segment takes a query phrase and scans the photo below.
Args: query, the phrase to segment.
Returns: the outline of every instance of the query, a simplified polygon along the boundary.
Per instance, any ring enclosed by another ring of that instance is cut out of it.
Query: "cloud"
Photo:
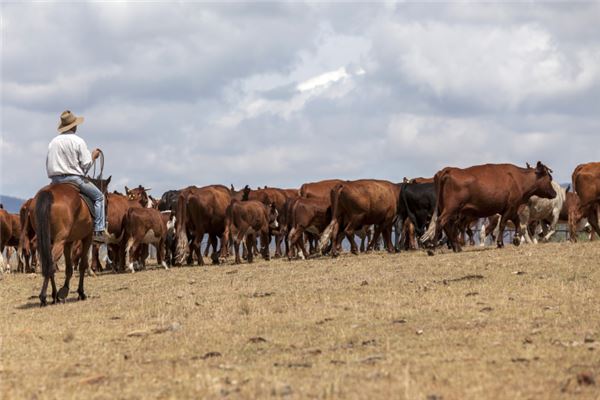
[[[594,21],[600,6],[594,3],[578,4],[450,4],[399,3],[341,5],[312,3],[205,4],[181,2],[169,5],[158,3],[86,3],[80,4],[24,3],[3,5],[3,19],[0,193],[28,197],[47,182],[44,167],[47,144],[56,133],[59,113],[67,108],[87,118],[79,132],[91,148],[101,147],[106,153],[106,174],[112,174],[116,189],[139,184],[153,187],[155,196],[169,189],[214,183],[299,187],[303,182],[335,177],[347,179],[370,177],[399,181],[405,176],[430,176],[446,165],[464,166],[489,162],[525,163],[542,160],[554,169],[557,180],[566,181],[577,163],[597,159],[599,123],[596,110],[600,97],[600,26]]]

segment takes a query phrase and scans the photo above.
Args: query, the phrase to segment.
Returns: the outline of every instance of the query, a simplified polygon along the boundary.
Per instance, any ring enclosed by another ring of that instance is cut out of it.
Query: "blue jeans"
[[[105,201],[103,193],[91,182],[86,182],[81,176],[75,175],[63,175],[61,176],[55,176],[51,178],[53,184],[62,183],[72,183],[77,185],[80,191],[91,199],[94,205],[94,231],[96,232],[105,230],[105,210],[104,201]]]

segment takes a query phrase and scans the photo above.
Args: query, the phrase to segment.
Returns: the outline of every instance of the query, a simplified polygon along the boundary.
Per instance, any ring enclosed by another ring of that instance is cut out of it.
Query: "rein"
[[[97,182],[100,186],[99,188],[104,194],[107,189],[102,179],[104,167],[104,155],[102,151],[98,148],[99,154],[100,163],[99,172],[96,176],[96,165],[98,159],[94,160],[93,167],[93,171],[91,176],[87,175],[92,166],[86,171],[86,178],[92,181]]]

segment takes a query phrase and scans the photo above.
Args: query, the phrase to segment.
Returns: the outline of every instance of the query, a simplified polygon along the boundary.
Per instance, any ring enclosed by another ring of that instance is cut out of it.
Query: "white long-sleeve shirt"
[[[84,176],[87,169],[91,166],[92,162],[91,154],[84,140],[70,130],[55,137],[49,144],[46,162],[47,173],[48,177],[60,175],[75,175]]]

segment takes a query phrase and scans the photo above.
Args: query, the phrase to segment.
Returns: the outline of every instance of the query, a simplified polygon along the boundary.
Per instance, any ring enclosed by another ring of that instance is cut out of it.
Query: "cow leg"
[[[99,258],[99,247],[97,244],[93,244],[92,247],[92,255],[91,270],[100,272],[102,269]]]
[[[248,233],[244,236],[243,240],[246,242],[247,247],[249,248],[247,262],[249,263],[253,263],[254,255],[254,253],[253,248],[256,247],[256,238],[254,234]]]
[[[352,229],[350,224],[348,224],[345,229],[343,233],[344,233],[347,239],[350,243],[351,249],[351,253],[355,255],[358,255],[358,247],[354,239],[355,233],[355,229]]]
[[[201,243],[203,239],[204,235],[204,232],[196,232],[194,235],[194,239],[193,239],[191,247],[196,254],[197,254],[198,260],[198,265],[203,266],[205,265],[204,262],[202,255],[201,247]]]
[[[530,211],[529,206],[525,205],[519,209],[518,213],[520,222],[518,226],[521,237],[521,243],[525,242],[528,244],[532,244],[533,242],[529,232],[528,226],[530,218]]]
[[[396,252],[400,252],[401,251],[400,242],[401,238],[401,234],[403,227],[404,222],[400,217],[396,217],[393,224],[395,237],[394,235],[394,248]]]
[[[261,253],[264,259],[268,261],[270,260],[270,255],[268,239],[268,230],[264,230],[266,231],[261,232],[260,236],[261,248]]]
[[[169,269],[166,262],[165,261],[165,239],[161,238],[156,246],[157,252],[157,261],[158,265],[162,266],[165,270]]]
[[[587,215],[588,222],[592,227],[593,229],[590,236],[590,241],[593,240],[593,235],[594,231],[599,237],[600,235],[600,228],[598,218],[598,214],[596,208],[596,206],[590,206]]]
[[[282,253],[281,246],[283,240],[283,236],[281,233],[277,233],[276,235],[275,233],[275,251],[274,258],[280,258]]]
[[[233,234],[233,243],[235,255],[235,264],[240,264],[241,262],[239,251],[240,243],[244,238],[243,232],[239,231]]]
[[[128,267],[131,273],[135,273],[133,261],[135,260],[135,253],[138,247],[138,246],[134,237],[133,236],[128,239],[127,244],[125,249],[125,253],[129,260],[129,262]]]
[[[371,235],[371,227],[367,227],[365,234],[366,237],[370,237],[367,245],[367,252],[373,251],[375,248],[375,246],[378,241],[382,231],[380,225],[375,225],[374,231]]]
[[[394,252],[394,248],[392,242],[392,234],[393,224],[389,224],[389,225],[382,227],[382,235],[385,249],[386,248],[389,254]]]
[[[556,226],[558,222],[560,215],[560,210],[559,210],[555,208],[553,211],[552,216],[552,220],[549,226],[549,230],[548,231],[544,237],[544,241],[549,241],[551,237],[555,234],[556,230]]]

